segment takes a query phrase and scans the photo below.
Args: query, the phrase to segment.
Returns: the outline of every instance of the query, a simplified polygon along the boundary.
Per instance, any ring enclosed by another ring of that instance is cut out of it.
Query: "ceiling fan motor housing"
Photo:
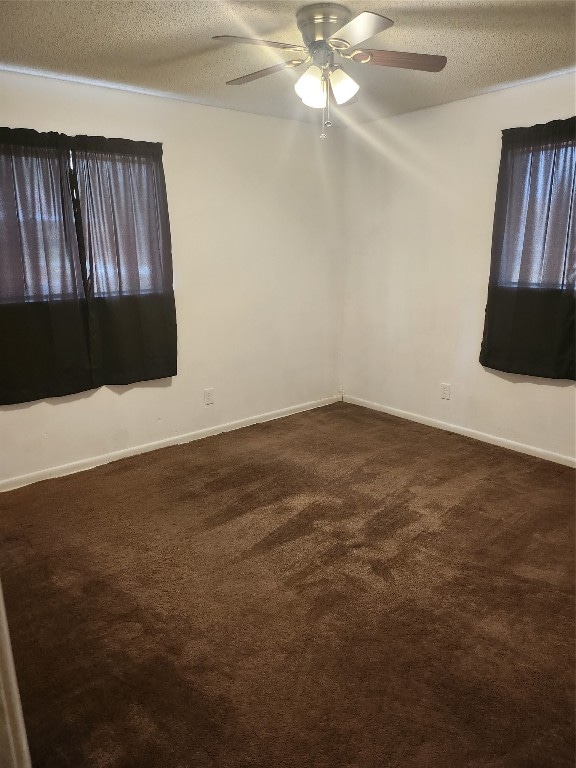
[[[350,20],[351,14],[350,10],[344,6],[334,3],[318,3],[305,6],[298,11],[296,17],[298,27],[302,35],[304,43],[310,50],[319,47],[318,43],[326,45],[326,41]],[[338,47],[337,43],[333,47]]]

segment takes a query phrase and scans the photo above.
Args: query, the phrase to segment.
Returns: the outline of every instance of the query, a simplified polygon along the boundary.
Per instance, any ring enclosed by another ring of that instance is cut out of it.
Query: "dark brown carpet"
[[[350,405],[336,405],[208,439],[131,458],[76,475],[40,483],[0,496],[0,550],[2,575],[31,750],[36,768],[547,768],[573,767],[574,573],[574,472],[568,468]]]

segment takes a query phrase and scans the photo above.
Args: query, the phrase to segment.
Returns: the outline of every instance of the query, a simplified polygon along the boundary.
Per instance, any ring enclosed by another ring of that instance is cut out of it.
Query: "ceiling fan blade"
[[[432,72],[440,72],[445,66],[448,59],[444,56],[390,51],[369,49],[363,49],[355,51],[346,57],[358,63],[365,63],[393,67]]]
[[[226,82],[226,85],[239,85],[250,82],[275,73],[282,70],[296,67],[303,63],[304,60],[295,60],[291,61],[285,62],[259,70]]]
[[[272,41],[262,40],[254,38],[228,35],[218,35],[211,38],[213,39],[260,46],[278,48],[285,50],[303,52],[307,50],[302,45],[295,45]]]
[[[353,48],[379,33],[392,26],[394,22],[388,18],[372,12],[361,13],[333,34],[328,41],[331,46],[337,49]],[[346,46],[340,45],[345,42]]]

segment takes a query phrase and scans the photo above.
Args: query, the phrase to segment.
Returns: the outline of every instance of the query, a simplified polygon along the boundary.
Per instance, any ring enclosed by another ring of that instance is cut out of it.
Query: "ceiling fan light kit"
[[[336,102],[339,105],[345,104],[356,95],[360,87],[356,81],[345,72],[340,65],[335,65],[330,74],[330,86]]]
[[[296,93],[305,105],[314,108],[325,108],[327,101],[327,92],[325,87],[323,70],[318,66],[313,63],[304,73],[295,84],[294,88]]]
[[[292,44],[227,35],[217,36],[213,39],[277,48],[304,56],[300,59],[293,59],[228,81],[226,85],[241,85],[282,70],[306,64],[310,65],[294,86],[296,92],[306,106],[325,110],[333,102],[340,106],[352,101],[360,87],[335,59],[339,58],[359,64],[397,67],[421,71],[438,72],[444,68],[447,60],[444,56],[369,49],[362,47],[365,42],[393,25],[393,21],[376,13],[363,12],[353,18],[349,9],[342,5],[334,3],[316,3],[302,7],[297,13],[296,20],[304,45]],[[323,115],[323,128],[332,122]]]

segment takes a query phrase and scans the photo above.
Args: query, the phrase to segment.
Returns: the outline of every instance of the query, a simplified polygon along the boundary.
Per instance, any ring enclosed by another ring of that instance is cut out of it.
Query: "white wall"
[[[319,142],[317,126],[216,109],[168,99],[23,74],[0,72],[0,125],[163,142],[165,170],[172,235],[178,329],[178,375],[171,381],[99,389],[93,392],[22,405],[0,407],[0,489],[38,478],[34,473],[163,440],[285,408],[294,408],[335,395],[338,388],[337,322],[341,303],[337,238],[326,225],[333,186],[330,182],[334,161],[340,154],[337,130],[328,142]],[[203,388],[214,387],[215,405],[204,407]]]
[[[171,220],[179,337],[179,374],[170,382],[151,382],[130,387],[114,387],[35,403],[0,407],[0,490],[32,480],[70,463],[86,466],[114,454],[284,409],[293,409],[334,396],[343,383],[347,398],[455,429],[561,460],[574,455],[575,394],[571,385],[485,371],[478,362],[489,267],[492,221],[502,128],[542,122],[574,113],[574,77],[568,74],[349,130],[345,141],[334,131],[328,142],[319,142],[317,126],[215,109],[173,100],[16,73],[0,72],[0,125],[162,141]],[[203,388],[215,387],[215,406],[203,405]],[[440,400],[440,382],[452,385],[452,400]]]
[[[477,433],[502,444],[511,441],[538,455],[564,460],[575,453],[575,402],[572,384],[489,371],[478,363],[488,282],[493,216],[502,129],[568,117],[575,113],[574,74],[567,74],[374,123],[353,132],[349,138],[348,210],[350,218],[344,346],[344,388],[348,399],[365,402],[428,422],[448,424],[471,434]],[[453,397],[448,401],[440,399],[440,382],[451,383]]]

